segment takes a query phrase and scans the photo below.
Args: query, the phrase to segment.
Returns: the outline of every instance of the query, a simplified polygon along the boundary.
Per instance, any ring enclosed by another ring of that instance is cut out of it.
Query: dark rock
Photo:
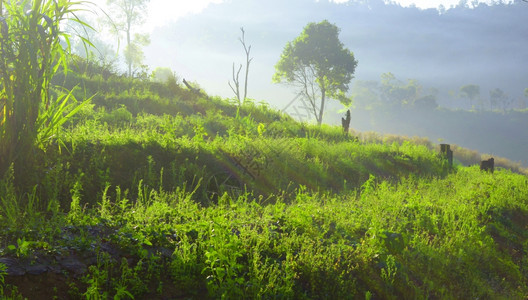
[[[164,247],[161,247],[159,250],[159,252],[163,258],[171,258],[174,252],[174,251]]]
[[[62,272],[62,268],[58,265],[50,265],[49,267],[48,265],[48,269],[51,273],[52,272],[56,274],[61,274]]]
[[[19,263],[16,259],[7,257],[3,257],[5,258],[0,258],[0,263],[1,263],[7,266],[7,274],[10,276],[21,276],[25,275],[26,271]]]
[[[62,268],[77,275],[81,275],[85,273],[87,270],[87,266],[82,262],[74,257],[68,257],[59,262]]]
[[[48,267],[46,265],[40,264],[35,265],[27,266],[26,269],[27,273],[33,275],[39,275],[48,271]]]
[[[100,246],[100,250],[106,252],[115,258],[119,256],[119,252],[117,248],[115,246],[108,242],[102,242]]]
[[[97,264],[97,257],[95,256],[91,256],[84,260],[84,263],[88,266],[94,265]]]

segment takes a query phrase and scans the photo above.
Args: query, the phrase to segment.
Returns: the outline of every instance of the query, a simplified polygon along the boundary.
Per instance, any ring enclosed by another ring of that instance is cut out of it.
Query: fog
[[[228,84],[232,77],[233,62],[237,65],[245,63],[245,52],[239,41],[242,26],[245,31],[246,44],[251,45],[252,62],[249,69],[248,98],[265,102],[278,109],[286,108],[298,91],[286,85],[272,83],[274,68],[286,43],[295,39],[309,22],[319,22],[325,19],[339,27],[341,42],[353,52],[358,63],[351,88],[358,82],[371,80],[379,81],[382,73],[391,72],[400,80],[416,79],[425,90],[433,90],[440,109],[476,110],[458,94],[460,87],[469,84],[480,86],[480,97],[488,102],[490,89],[501,88],[512,102],[508,109],[523,108],[520,104],[527,99],[523,94],[528,85],[528,3],[519,0],[506,3],[468,5],[461,1],[457,6],[423,9],[403,1],[405,7],[395,3],[387,4],[381,0],[350,1],[304,0],[229,0],[206,4],[202,3],[200,8],[186,14],[176,11],[172,22],[165,16],[162,22],[153,15],[147,15],[151,44],[144,49],[145,61],[151,71],[158,67],[170,67],[179,77],[196,83],[209,94],[228,98],[235,97]],[[351,128],[406,135],[419,135],[429,137],[435,142],[441,140],[473,148],[482,152],[501,155],[528,166],[528,138],[523,135],[520,142],[518,133],[527,131],[523,128],[510,129],[520,124],[504,125],[502,131],[479,127],[483,120],[466,126],[475,130],[459,132],[454,128],[433,132],[424,129],[439,127],[434,124],[428,124],[425,115],[405,119],[393,111],[391,122],[404,122],[408,124],[391,124],[371,113],[371,119],[357,118],[352,120]],[[493,142],[475,143],[467,135],[480,135],[491,131],[500,136],[502,148],[494,146]],[[333,124],[341,122],[337,111],[343,108],[338,102],[328,104],[324,121]],[[515,150],[508,149],[508,138]],[[465,126],[459,121],[456,126]]]
[[[249,97],[259,100],[264,100],[279,108],[296,94],[288,87],[270,83],[274,67],[286,43],[297,37],[308,22],[317,22],[326,19],[335,24],[341,29],[340,39],[354,54],[359,63],[354,77],[359,80],[377,80],[382,73],[391,72],[403,79],[414,78],[426,85],[440,89],[458,90],[460,86],[471,83],[480,85],[483,94],[496,87],[504,90],[512,97],[522,97],[523,90],[528,86],[528,70],[526,60],[528,45],[528,3],[517,2],[510,5],[503,4],[490,6],[484,4],[472,9],[460,6],[443,12],[433,9],[404,8],[395,4],[388,5],[376,0],[365,3],[351,2],[340,4],[323,1],[299,0],[281,1],[234,0],[219,4],[211,4],[200,13],[187,16],[154,29],[151,34],[152,43],[145,51],[147,64],[153,69],[158,66],[171,67],[179,76],[198,82],[208,93],[225,97],[234,96],[226,83],[231,77],[232,63],[239,64],[245,62],[244,51],[238,40],[241,26],[245,28],[247,44],[252,45],[253,62],[250,68]]]

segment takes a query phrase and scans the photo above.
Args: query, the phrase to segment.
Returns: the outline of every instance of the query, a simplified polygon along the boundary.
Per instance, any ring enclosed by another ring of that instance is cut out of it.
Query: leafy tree
[[[178,88],[178,84],[180,80],[176,74],[170,68],[164,67],[157,67],[152,73],[152,79],[153,81],[166,84],[169,89],[174,92],[176,92]]]
[[[177,77],[173,71],[170,68],[166,67],[156,67],[152,73],[152,80],[156,82],[165,83],[171,80],[178,81]]]
[[[352,89],[352,94],[354,98],[354,102],[366,109],[377,109],[384,110],[398,108],[413,108],[419,110],[431,110],[438,107],[437,98],[438,91],[435,89],[425,89],[416,79],[408,79],[406,83],[397,79],[394,74],[389,72],[381,74],[381,83],[374,81],[356,81]]]
[[[295,40],[287,43],[279,60],[275,67],[276,71],[272,80],[277,83],[285,82],[300,88],[302,94],[310,103],[310,109],[316,119],[318,124],[322,124],[322,120],[326,98],[332,98],[338,100],[345,105],[351,104],[351,99],[345,95],[349,88],[349,84],[354,74],[357,63],[352,52],[343,46],[338,36],[340,31],[338,27],[325,20],[319,23],[309,23]]]
[[[142,48],[142,47],[146,46],[150,44],[150,37],[146,34],[135,34],[132,42],[125,47],[124,53],[125,59],[128,65],[129,69],[129,76],[133,76],[136,73],[138,69],[144,68],[143,62],[144,58],[144,54]]]
[[[387,102],[404,106],[413,104],[420,94],[423,87],[414,79],[409,79],[406,84],[396,79],[396,78],[392,73],[388,72],[381,75],[381,90],[383,98]]]
[[[355,80],[353,85],[351,89],[352,96],[354,100],[354,106],[370,110],[377,108],[381,105],[380,96],[380,89],[378,81],[372,81]]]
[[[526,97],[528,97],[528,89],[527,87],[524,91],[525,98]]]
[[[437,100],[435,95],[428,95],[417,98],[413,103],[413,107],[416,109],[421,110],[433,110],[437,108],[438,106]]]
[[[499,88],[495,88],[495,89],[490,91],[490,107],[493,111],[493,107],[503,103],[505,101],[507,101],[507,97],[508,98],[505,92]]]
[[[128,75],[131,77],[133,73],[132,68],[134,66],[140,66],[143,59],[143,53],[141,50],[141,46],[147,46],[150,42],[147,35],[135,35],[133,40],[132,37],[132,26],[141,25],[144,21],[144,17],[149,0],[107,0],[109,5],[114,8],[115,12],[112,16],[116,17],[116,30],[125,32],[127,44],[125,50],[125,59],[128,66]]]
[[[462,97],[468,98],[470,102],[470,106],[473,107],[473,100],[478,99],[480,96],[480,86],[472,84],[467,85],[463,86],[460,89],[460,93]]]

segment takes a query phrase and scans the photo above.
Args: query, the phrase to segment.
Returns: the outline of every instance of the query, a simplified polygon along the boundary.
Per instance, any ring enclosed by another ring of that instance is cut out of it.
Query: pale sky
[[[169,21],[173,21],[183,16],[199,13],[204,9],[211,4],[220,3],[225,2],[222,0],[191,0],[193,1],[185,0],[151,0],[149,6],[149,16],[157,16],[149,20],[146,25],[149,29],[153,29],[155,27],[160,26]]]
[[[149,5],[149,17],[143,27],[145,31],[150,32],[156,27],[161,26],[171,21],[175,21],[180,18],[191,14],[195,14],[199,13],[212,4],[219,4],[230,0],[150,0]],[[438,8],[441,4],[446,9],[456,6],[461,0],[385,0],[385,2],[396,3],[404,7],[415,6],[422,9],[433,8]],[[515,0],[467,0],[469,7],[474,2],[491,4],[495,2],[511,3]],[[107,0],[88,0],[104,8]],[[317,1],[328,1],[338,3],[346,3],[353,0],[314,0]]]
[[[170,21],[174,21],[186,15],[199,13],[204,9],[211,4],[224,2],[224,0],[150,0],[148,6],[149,11],[147,15],[151,16],[144,25],[144,29],[147,31],[151,31],[156,27],[163,25]],[[106,6],[107,0],[87,0],[104,9]]]
[[[395,2],[399,4],[404,7],[408,7],[413,5],[417,7],[422,9],[433,8],[438,8],[441,4],[447,9],[455,6],[459,4],[460,0],[398,0],[396,1],[385,1],[388,2]],[[477,3],[483,3],[492,4],[498,1],[490,0],[478,0]],[[504,0],[499,2],[507,3],[511,3],[515,0]],[[472,1],[468,1],[468,5],[472,6],[471,5]]]

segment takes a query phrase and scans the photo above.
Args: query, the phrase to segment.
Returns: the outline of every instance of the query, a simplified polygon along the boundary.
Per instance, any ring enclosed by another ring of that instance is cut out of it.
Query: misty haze
[[[421,9],[413,7],[404,8],[395,4],[385,4],[381,1],[353,2],[339,4],[322,1],[234,1],[212,4],[200,13],[181,18],[176,21],[154,29],[151,34],[152,44],[145,49],[146,61],[152,68],[159,66],[170,67],[181,77],[193,79],[209,93],[227,97],[234,97],[226,82],[231,78],[232,63],[244,63],[244,52],[238,40],[240,27],[244,27],[247,41],[252,47],[253,61],[250,70],[248,97],[269,103],[277,109],[283,109],[296,95],[297,90],[271,83],[275,65],[285,44],[299,34],[306,23],[326,19],[340,27],[340,39],[354,54],[359,63],[350,86],[350,93],[355,96],[351,129],[414,136],[430,137],[431,141],[453,143],[485,153],[503,156],[528,166],[528,138],[526,118],[518,117],[511,111],[525,109],[528,98],[526,94],[528,71],[526,60],[528,25],[526,21],[528,4],[518,1],[512,4],[480,5],[471,9],[462,4],[450,9]],[[413,118],[407,117],[398,107],[389,113],[390,123],[372,107],[388,110],[387,106],[375,104],[376,99],[369,99],[357,94],[363,82],[381,81],[381,75],[390,71],[403,86],[411,79],[417,81],[420,89],[413,97],[432,96],[438,105],[436,117],[431,119],[429,113],[412,113]],[[338,124],[340,118],[336,113],[343,108],[333,101],[323,119],[330,124]],[[466,85],[477,85],[479,89],[478,99],[471,101],[460,93],[460,88]],[[497,89],[503,92],[498,99],[490,99],[490,92]],[[461,110],[472,110],[474,114],[465,115]],[[371,118],[366,118],[363,109],[367,109]],[[450,114],[445,110],[459,110]]]

